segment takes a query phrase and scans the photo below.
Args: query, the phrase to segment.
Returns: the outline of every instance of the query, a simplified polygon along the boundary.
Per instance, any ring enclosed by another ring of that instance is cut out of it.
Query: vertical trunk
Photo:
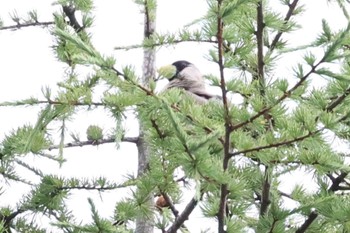
[[[138,176],[141,176],[147,171],[150,152],[149,147],[146,142],[144,137],[145,137],[144,129],[142,124],[140,124],[140,133],[138,145]],[[151,48],[144,48],[143,67],[142,85],[149,86],[150,79],[154,78],[156,70],[155,67],[155,59],[156,55],[155,53],[155,49]],[[149,7],[149,2],[154,0],[144,0],[144,38],[146,39],[150,37],[155,31],[156,24],[155,21],[156,9],[152,7]],[[153,219],[140,218],[136,220],[136,233],[153,233]],[[153,203],[153,198],[151,193],[148,201]]]

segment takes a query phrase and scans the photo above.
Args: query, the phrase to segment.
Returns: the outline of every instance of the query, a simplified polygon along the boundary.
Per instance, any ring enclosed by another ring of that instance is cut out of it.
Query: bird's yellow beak
[[[176,67],[173,65],[165,65],[167,66],[163,66],[158,69],[158,76],[159,74],[158,79],[164,78],[163,77],[167,79],[171,79],[176,73]]]

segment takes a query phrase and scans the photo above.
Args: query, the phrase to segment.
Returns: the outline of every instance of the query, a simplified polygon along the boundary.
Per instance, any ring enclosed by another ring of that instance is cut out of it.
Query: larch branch
[[[348,174],[347,172],[341,172],[339,176],[338,176],[332,180],[332,184],[329,188],[328,190],[332,192],[334,192],[340,190],[340,185],[344,180]]]
[[[330,112],[337,106],[343,102],[346,97],[350,94],[350,88],[348,88],[348,90],[347,88],[343,94],[339,96],[334,100],[326,107],[326,111],[329,112]]]
[[[264,216],[267,213],[268,207],[270,204],[270,190],[271,186],[269,172],[269,167],[267,166],[265,166],[265,170],[264,179],[262,187],[261,201],[260,212],[260,216]]]
[[[245,121],[242,122],[235,125],[231,126],[231,129],[232,131],[242,127],[252,122],[261,116],[268,112],[274,107],[276,106],[288,97],[298,88],[304,83],[309,76],[315,72],[317,67],[323,63],[323,60],[321,60],[321,61],[312,67],[310,71],[301,78],[300,79],[295,85],[288,90],[279,98],[276,101],[273,105],[269,106],[266,107],[262,109],[254,115]]]
[[[165,233],[176,233],[179,228],[180,230],[180,228],[188,218],[189,216],[197,205],[198,201],[195,197],[190,200],[190,201],[187,205],[183,212],[181,213],[172,225]]]
[[[3,30],[15,30],[27,27],[38,26],[46,27],[54,24],[54,22],[30,22],[28,23],[19,23],[15,25],[6,26],[0,27],[0,31]]]
[[[263,39],[264,35],[264,28],[265,26],[264,21],[263,8],[262,1],[259,1],[257,5],[257,28],[256,32],[257,46],[257,58],[258,62],[257,67],[257,78],[259,81],[261,87],[261,91],[264,92],[264,69],[265,65],[264,60],[264,55],[263,51],[264,45]]]
[[[287,6],[289,6],[289,7],[288,11],[284,19],[284,24],[287,24],[290,19],[292,16],[299,0],[295,0]],[[283,33],[282,31],[279,31],[276,35],[272,41],[272,42],[269,49],[270,49],[270,52],[274,50],[277,44],[280,40],[281,37]]]
[[[109,139],[92,140],[82,141],[70,142],[63,145],[63,149],[64,148],[80,147],[85,146],[95,146],[103,144],[111,143],[115,143],[116,142],[115,138],[107,138]],[[123,137],[121,140],[121,142],[137,143],[138,141],[138,137]],[[53,145],[49,147],[48,150],[52,150],[61,148],[62,146],[60,145]]]
[[[83,28],[79,23],[76,18],[75,13],[75,8],[73,6],[69,5],[66,5],[62,7],[63,9],[63,11],[68,18],[69,20],[69,25],[72,26],[77,33],[84,29]]]
[[[342,172],[335,178],[330,175],[327,176],[331,178],[332,184],[328,189],[328,191],[334,193],[335,191],[342,190],[342,186],[339,185],[342,183],[348,174],[347,172]],[[318,216],[318,214],[316,210],[312,210],[308,217],[301,226],[297,229],[296,233],[304,233],[313,222]]]
[[[296,231],[296,233],[302,233],[306,232],[306,231],[315,219],[317,218],[318,214],[316,211],[317,210],[312,210],[310,214],[309,214],[307,219],[305,221]]]
[[[229,114],[229,106],[228,102],[227,95],[226,83],[224,73],[224,40],[223,36],[224,24],[221,14],[219,13],[222,9],[222,0],[218,0],[217,3],[218,12],[217,17],[217,35],[216,35],[218,46],[218,63],[220,75],[220,87],[222,94],[222,99],[224,110],[224,122],[225,130],[224,145],[223,143],[224,148],[224,152],[222,165],[223,167],[223,171],[227,170],[230,158],[231,158],[229,153],[230,149],[230,143],[231,125],[231,120]],[[222,184],[220,188],[220,196],[219,209],[217,214],[218,220],[218,233],[225,233],[226,231],[225,223],[227,202],[228,190],[227,184]]]
[[[274,143],[267,145],[256,147],[244,150],[231,153],[230,154],[231,157],[234,156],[241,154],[245,154],[251,152],[261,151],[261,150],[273,148],[285,145],[289,145],[292,143],[296,142],[301,141],[320,132],[322,130],[317,130],[313,132],[309,132],[308,134],[289,140],[281,141],[283,142]]]
[[[149,45],[142,44],[138,44],[126,46],[115,47],[114,49],[117,50],[126,50],[144,48],[151,48],[163,46],[178,44],[186,42],[190,42],[207,43],[212,43],[217,44],[217,41],[208,39],[199,39],[201,40],[195,39],[187,39],[183,40],[175,40],[167,42],[156,42]]]

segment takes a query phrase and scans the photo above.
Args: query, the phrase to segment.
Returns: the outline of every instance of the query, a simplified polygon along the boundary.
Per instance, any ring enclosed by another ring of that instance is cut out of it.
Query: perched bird
[[[170,65],[159,68],[159,75],[163,76],[169,80],[169,83],[165,86],[163,91],[167,89],[173,88],[177,88],[184,89],[189,95],[193,96],[198,103],[203,104],[207,102],[208,100],[213,98],[216,99],[221,98],[211,94],[206,91],[205,86],[205,81],[202,75],[198,69],[191,63],[184,60],[180,60],[175,62]]]

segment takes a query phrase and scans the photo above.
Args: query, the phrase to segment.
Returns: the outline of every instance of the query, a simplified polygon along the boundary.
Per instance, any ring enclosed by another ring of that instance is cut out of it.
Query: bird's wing
[[[198,87],[188,86],[184,88],[185,90],[201,97],[210,100],[208,99],[217,98],[221,98],[220,96],[212,94],[206,91],[205,87],[200,86]]]
[[[186,90],[188,91],[198,96],[199,96],[208,100],[216,96],[214,95],[209,93],[204,90],[193,90],[189,89],[191,90]]]
[[[209,101],[210,100],[221,100],[221,97],[217,95],[214,95],[210,93],[206,92],[206,90],[200,89],[188,89],[190,90],[186,90],[186,94],[187,93],[194,97],[194,98],[198,103],[203,104]]]

